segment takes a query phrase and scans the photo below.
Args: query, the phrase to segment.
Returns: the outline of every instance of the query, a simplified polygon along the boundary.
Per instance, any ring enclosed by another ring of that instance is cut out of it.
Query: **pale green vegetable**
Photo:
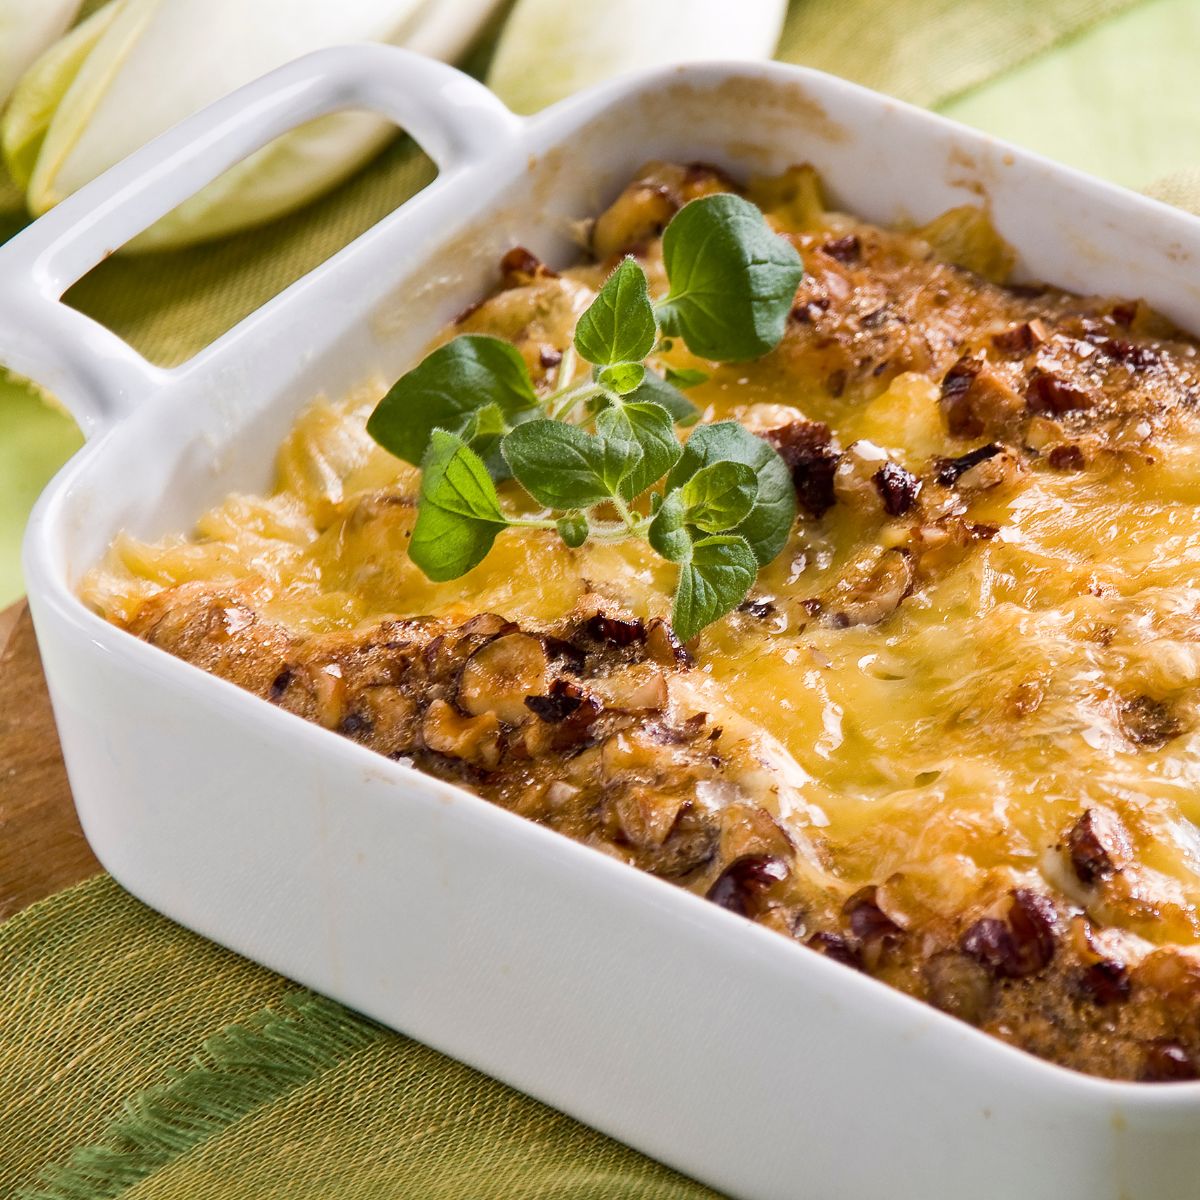
[[[457,61],[474,43],[491,16],[499,9],[501,0],[427,0],[404,43],[406,49],[448,62]]]
[[[101,36],[121,7],[119,0],[97,11],[47,50],[21,79],[13,94],[10,109],[0,129],[0,143],[10,175],[22,190],[28,187],[44,139],[54,113],[70,83]]]
[[[23,73],[40,54],[66,31],[81,6],[81,0],[0,0],[0,109],[4,105]]]
[[[561,0],[518,0],[503,32],[486,82],[516,112],[531,113],[588,86],[634,70],[686,61],[771,58],[777,44],[787,6],[786,0]]]
[[[496,5],[494,0],[203,0],[113,0],[35,63],[13,98],[0,137],[11,172],[24,183],[29,211],[41,214],[168,127],[244,83],[307,52],[330,45],[367,41],[409,44],[438,57],[455,57]],[[259,224],[300,206],[349,175],[377,152],[396,131],[389,121],[371,114],[351,112],[323,117],[280,139],[238,164],[131,243],[133,249],[159,249],[200,241]],[[450,22],[446,9],[455,9],[459,19]]]

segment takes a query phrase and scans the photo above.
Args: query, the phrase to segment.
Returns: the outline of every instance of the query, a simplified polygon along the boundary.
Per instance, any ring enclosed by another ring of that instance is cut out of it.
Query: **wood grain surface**
[[[43,897],[90,876],[101,869],[87,845],[76,818],[29,613],[24,603],[0,612],[0,920]]]

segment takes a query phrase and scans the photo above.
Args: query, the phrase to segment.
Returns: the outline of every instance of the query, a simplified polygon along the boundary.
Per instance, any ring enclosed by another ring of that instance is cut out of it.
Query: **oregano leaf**
[[[642,383],[646,374],[646,367],[640,362],[621,362],[598,369],[595,380],[608,391],[621,395],[625,395],[634,392]]]
[[[655,403],[667,410],[675,424],[685,427],[695,424],[701,415],[700,410],[675,387],[653,371],[646,371],[642,382],[628,397],[628,401],[640,403]]]
[[[586,508],[619,495],[620,482],[641,460],[641,447],[631,441],[593,435],[574,425],[548,419],[531,421],[517,427],[503,439],[501,451],[515,478],[540,504],[557,509]]]
[[[671,562],[684,563],[690,558],[692,551],[692,538],[685,526],[686,507],[682,498],[682,489],[677,489],[666,496],[658,507],[647,531],[648,541],[652,548],[664,558]]]
[[[641,452],[640,458],[621,479],[619,489],[623,500],[632,500],[662,478],[674,466],[683,452],[676,436],[670,414],[656,403],[624,402],[612,405],[598,414],[596,420],[597,431],[603,437],[636,444]]]
[[[744,538],[733,536],[716,536],[698,540],[692,545],[690,558],[681,566],[673,604],[672,624],[678,636],[686,642],[714,621],[731,611],[744,600],[756,578],[758,562]]]
[[[757,358],[775,348],[782,338],[804,269],[797,250],[768,226],[759,208],[730,192],[700,197],[683,206],[667,226],[663,238],[663,259],[671,286],[667,298],[656,310],[662,328],[668,334],[679,335],[694,354],[707,359],[732,363]]]
[[[639,362],[649,354],[655,343],[657,332],[654,311],[650,301],[645,273],[634,259],[626,257],[606,280],[592,303],[579,319],[576,328],[574,342],[577,352],[587,361],[600,366],[625,362]]]
[[[758,482],[758,493],[752,509],[735,531],[749,544],[760,566],[776,558],[786,542],[796,515],[795,491],[790,471],[773,447],[737,422],[725,421],[697,427],[685,443],[683,453],[667,478],[667,490],[680,487],[701,469],[714,462],[727,461],[743,463],[755,471]]]
[[[431,580],[440,582],[460,577],[479,563],[489,552],[497,535],[507,524],[493,483],[482,460],[458,436],[436,429],[431,436],[428,450],[422,462],[422,476],[417,518],[409,544],[409,557]]]
[[[395,383],[371,414],[366,427],[369,436],[393,455],[416,466],[421,463],[436,428],[468,438],[475,418],[483,411],[500,415],[500,422],[488,417],[488,433],[476,431],[471,441],[478,453],[485,455],[493,449],[504,427],[539,407],[524,360],[514,346],[500,338],[467,333],[439,347]]]
[[[758,494],[758,478],[756,472],[747,464],[731,461],[718,461],[701,469],[671,496],[678,495],[684,508],[686,522],[709,534],[724,533],[736,528],[751,512]]]
[[[677,368],[666,366],[664,370],[665,381],[677,389],[684,390],[700,385],[709,379],[709,375],[704,371],[692,368]]]

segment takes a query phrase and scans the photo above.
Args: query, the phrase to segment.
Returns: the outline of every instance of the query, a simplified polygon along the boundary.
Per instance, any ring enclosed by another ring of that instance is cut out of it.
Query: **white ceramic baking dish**
[[[930,218],[951,205],[984,199],[1027,274],[1075,289],[1143,296],[1184,325],[1200,329],[1200,221],[830,77],[780,65],[701,65],[622,81],[522,122],[466,76],[395,50],[364,46],[325,52],[282,69],[170,131],[0,248],[0,360],[47,386],[76,413],[91,439],[42,497],[25,542],[29,593],[79,815],[96,855],[130,892],[187,926],[483,1070],[730,1194],[762,1200],[1193,1200],[1200,1191],[1200,1085],[1149,1086],[1098,1081],[1037,1060],[695,897],[280,711],[105,624],[75,598],[76,583],[121,528],[147,538],[183,528],[229,491],[267,486],[276,447],[306,400],[402,372],[431,335],[491,283],[498,254],[519,242],[557,264],[576,256],[571,224],[605,204],[646,158],[705,159],[744,173],[814,162],[838,205],[877,222]],[[58,298],[74,279],[234,161],[301,120],[341,107],[376,108],[406,127],[440,164],[436,183],[182,367],[162,371]]]

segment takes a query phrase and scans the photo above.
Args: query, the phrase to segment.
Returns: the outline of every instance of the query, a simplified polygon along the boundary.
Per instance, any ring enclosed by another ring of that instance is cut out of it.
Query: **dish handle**
[[[392,119],[420,144],[445,177],[502,149],[517,135],[522,123],[485,86],[452,67],[392,46],[360,45],[321,50],[294,61],[241,88],[171,128],[79,190],[0,247],[0,363],[45,387],[68,408],[88,437],[96,436],[128,413],[146,396],[170,390],[174,372],[151,364],[114,333],[60,300],[67,289],[106,257],[249,154],[297,126],[324,114],[349,109],[372,110]]]

